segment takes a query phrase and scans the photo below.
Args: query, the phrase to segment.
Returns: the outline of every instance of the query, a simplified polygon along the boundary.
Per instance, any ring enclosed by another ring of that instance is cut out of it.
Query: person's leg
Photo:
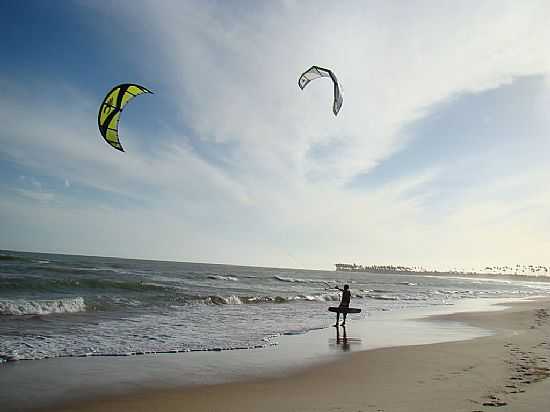
[[[333,326],[338,326],[339,318],[340,314],[341,313],[337,312],[336,317],[336,324]]]
[[[343,314],[343,321],[341,325],[343,325],[341,326],[345,325],[347,313],[345,311]]]

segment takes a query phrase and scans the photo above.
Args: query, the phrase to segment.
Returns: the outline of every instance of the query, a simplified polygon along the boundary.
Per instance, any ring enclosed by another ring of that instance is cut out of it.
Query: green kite
[[[120,118],[121,112],[128,102],[136,96],[147,93],[154,93],[141,85],[125,83],[115,86],[106,96],[100,106],[98,116],[98,126],[101,134],[107,143],[116,149],[125,152],[119,140],[118,131],[118,125]]]

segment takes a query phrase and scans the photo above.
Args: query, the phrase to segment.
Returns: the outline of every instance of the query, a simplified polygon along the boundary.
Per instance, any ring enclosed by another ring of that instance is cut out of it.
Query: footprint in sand
[[[499,407],[507,405],[507,403],[506,402],[498,401],[494,400],[496,401],[485,402],[484,401],[483,406],[488,406]]]

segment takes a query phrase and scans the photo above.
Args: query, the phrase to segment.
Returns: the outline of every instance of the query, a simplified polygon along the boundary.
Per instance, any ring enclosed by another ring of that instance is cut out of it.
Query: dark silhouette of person
[[[339,306],[340,309],[344,309],[343,312],[343,320],[341,324],[341,327],[345,325],[347,313],[346,309],[349,308],[351,297],[351,293],[349,289],[349,285],[345,284],[343,289],[340,288],[336,286],[336,289],[340,290],[342,293],[342,297]],[[340,312],[337,312],[336,324],[334,326],[338,327]]]

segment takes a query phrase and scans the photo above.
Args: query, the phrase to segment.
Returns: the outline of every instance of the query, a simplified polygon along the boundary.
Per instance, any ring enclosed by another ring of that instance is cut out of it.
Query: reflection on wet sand
[[[331,339],[331,343],[330,346],[333,346],[344,351],[349,351],[352,344],[358,344],[362,343],[361,338],[355,337],[348,337],[347,332],[346,326],[340,326],[336,326],[336,339],[334,340]],[[342,335],[340,332],[340,327],[342,328]]]

